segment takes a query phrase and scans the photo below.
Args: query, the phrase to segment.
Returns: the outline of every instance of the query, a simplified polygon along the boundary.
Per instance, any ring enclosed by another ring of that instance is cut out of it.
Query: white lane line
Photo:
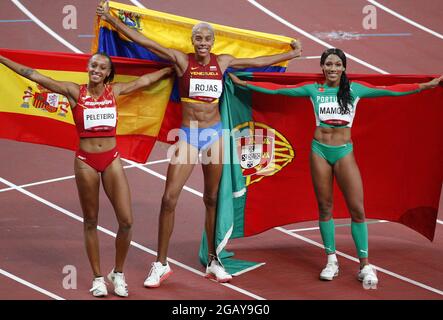
[[[299,232],[308,231],[319,230],[319,227],[317,226],[315,227],[311,227],[296,229],[286,229],[287,231],[292,232]],[[385,223],[390,221],[384,220],[371,220],[366,222],[368,223],[367,224],[381,223]],[[335,227],[339,227],[350,226],[349,222],[348,224],[336,224]]]
[[[443,221],[442,220],[438,220],[437,218],[437,223],[440,224],[442,224],[443,226]]]
[[[441,39],[443,39],[443,35],[424,26],[400,14],[391,9],[390,9],[374,0],[366,0],[370,3],[379,8],[405,22],[412,25],[417,28],[422,30],[432,35]]]
[[[53,37],[71,50],[77,53],[81,53],[83,52],[64,39],[51,29],[45,24],[30,12],[25,6],[21,4],[19,0],[11,0],[13,4],[14,4],[26,15],[31,19],[39,26],[43,29],[49,34]]]
[[[168,158],[165,159],[152,161],[144,163],[143,165],[149,165],[162,163],[167,162],[168,162],[171,160]],[[133,166],[132,164],[131,167]]]
[[[21,185],[19,187],[23,188],[35,186],[44,184],[49,183],[61,181],[70,179],[74,178],[74,175],[70,175],[72,176],[68,176],[51,179],[35,182],[27,184]],[[16,190],[12,187],[7,187],[9,188],[0,189],[0,193],[3,192],[14,190]]]
[[[306,60],[315,59],[319,59],[322,57],[320,56],[302,56],[295,59],[298,60]]]
[[[52,298],[56,300],[65,300],[65,299],[59,296],[40,287],[25,280],[6,271],[0,268],[0,274],[1,274],[9,278],[26,286],[32,289]]]
[[[294,25],[271,11],[254,0],[248,0],[249,3],[281,23],[285,25],[295,31],[314,41],[327,48],[333,48],[334,46],[316,37],[304,30]],[[346,52],[348,58],[357,62],[368,68],[369,68],[382,74],[388,74],[388,72],[366,62]]]
[[[125,159],[121,159],[124,161],[143,171],[148,173],[161,179],[165,181],[166,181],[166,176],[163,175],[157,172],[152,170],[145,167],[140,164],[134,162],[130,160]],[[200,192],[187,186],[184,186],[183,189],[200,197],[203,197],[203,193]]]
[[[142,8],[146,9],[146,7],[138,1],[136,0],[130,0],[130,2],[131,2],[136,6],[140,8]]]
[[[22,185],[18,186],[24,188],[25,188],[44,184],[61,181],[75,178],[74,174],[69,176],[61,177],[57,178],[40,181]],[[163,160],[158,160],[144,163],[143,165],[149,165],[162,163],[171,161],[169,160],[171,159],[161,159]],[[8,187],[9,188],[0,189],[0,193],[3,192],[14,190],[14,188]],[[135,167],[136,166],[131,164],[129,165],[123,166],[124,169]]]
[[[443,291],[440,290],[411,279],[385,269],[374,265],[375,268],[379,271],[387,274],[398,279],[432,292],[439,294],[439,295],[443,295]],[[284,233],[288,235],[309,243],[320,248],[324,249],[323,245],[315,241],[297,234],[285,229],[280,227],[276,227],[275,229]],[[359,263],[359,259],[336,250],[336,254],[341,256],[352,261]]]
[[[5,184],[17,191],[26,195],[43,204],[64,214],[73,219],[83,223],[83,218],[74,213],[67,210],[39,196],[24,189],[1,177],[0,178],[0,182]],[[266,299],[257,295],[246,290],[233,285],[232,284],[220,283],[222,285],[235,291],[243,294],[252,298],[259,300],[266,300]],[[204,277],[205,273],[184,264],[174,259],[168,258],[169,262],[185,269],[197,275]],[[145,252],[155,256],[158,254],[156,252],[134,241],[131,241],[131,245]],[[103,227],[99,226],[96,229],[116,239],[116,233],[113,232]]]

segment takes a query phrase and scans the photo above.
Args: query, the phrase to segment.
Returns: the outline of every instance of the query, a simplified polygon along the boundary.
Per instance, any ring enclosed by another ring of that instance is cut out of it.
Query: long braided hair
[[[340,80],[339,90],[337,94],[337,98],[341,113],[344,114],[350,113],[350,110],[348,104],[352,103],[352,98],[350,90],[350,83],[345,71],[343,71]],[[331,48],[324,51],[321,57],[320,61],[320,65],[323,66],[327,57],[332,54],[337,55],[341,60],[343,64],[344,68],[346,68],[347,63],[346,57],[344,53],[341,49],[335,48]]]

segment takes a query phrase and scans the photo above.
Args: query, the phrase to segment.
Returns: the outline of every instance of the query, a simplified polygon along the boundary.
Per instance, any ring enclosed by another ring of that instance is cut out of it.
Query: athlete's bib
[[[319,103],[319,120],[324,123],[334,126],[345,126],[349,124],[352,120],[351,110],[348,114],[340,114],[340,106],[335,102],[329,102],[327,103]],[[352,108],[351,104],[349,107]]]
[[[222,81],[214,79],[207,79],[191,78],[190,80],[189,93],[189,97],[198,97],[219,98],[222,93]]]
[[[108,108],[94,108],[84,109],[84,129],[92,131],[102,131],[111,130],[116,127],[117,116],[115,107]]]

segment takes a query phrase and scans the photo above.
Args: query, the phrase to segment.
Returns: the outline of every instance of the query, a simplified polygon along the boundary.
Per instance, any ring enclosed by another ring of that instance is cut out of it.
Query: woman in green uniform
[[[346,75],[346,57],[341,49],[331,48],[323,52],[320,63],[325,79],[323,84],[306,82],[295,86],[284,86],[278,89],[268,89],[256,86],[248,81],[243,81],[231,74],[231,77],[235,83],[263,93],[302,97],[310,97],[313,103],[316,120],[316,128],[311,150],[311,173],[319,210],[319,225],[322,238],[328,259],[326,266],[320,273],[320,280],[331,280],[338,275],[339,269],[338,261],[335,252],[335,230],[332,212],[333,204],[333,179],[335,178],[343,194],[352,219],[351,230],[360,262],[360,269],[357,275],[358,280],[362,281],[365,287],[376,287],[378,280],[375,268],[368,262],[368,233],[363,202],[363,188],[361,176],[353,152],[353,145],[351,139],[351,129],[358,102],[360,98],[388,96],[400,96],[416,93],[422,90],[434,88],[443,80],[443,76],[426,83],[416,84],[402,84],[379,87],[356,81],[350,82]]]

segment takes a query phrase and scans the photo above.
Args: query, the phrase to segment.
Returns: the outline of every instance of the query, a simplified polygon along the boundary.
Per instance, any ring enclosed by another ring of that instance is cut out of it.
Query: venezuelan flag
[[[189,53],[194,52],[191,42],[192,27],[200,21],[193,19],[119,3],[110,1],[109,5],[111,14],[118,18],[128,26],[137,30],[144,35],[166,47]],[[212,52],[216,54],[229,54],[238,58],[251,58],[259,56],[277,54],[287,52],[290,48],[291,38],[282,36],[242,29],[211,23],[215,30],[215,42]],[[100,51],[105,52],[112,56],[118,56],[156,61],[162,61],[158,56],[147,49],[133,42],[121,35],[109,24],[97,19],[92,47],[93,52]],[[167,132],[171,129],[179,127],[181,122],[181,110],[179,99],[178,87],[175,83],[170,99],[163,126],[159,135],[159,140],[166,141]],[[263,68],[250,69],[246,71],[280,72],[284,72],[288,64],[288,60],[276,65]]]
[[[0,65],[0,124],[0,138],[54,146],[72,150],[76,150],[78,143],[78,138],[69,103],[65,97],[49,91],[37,84],[15,73],[3,65]],[[159,133],[173,83],[173,79],[163,79],[145,89],[126,96],[117,97],[119,120],[117,128],[117,142],[123,158],[145,163]],[[90,56],[82,54],[56,53],[29,51],[19,51],[0,49],[0,54],[17,62],[30,67],[51,78],[61,81],[68,81],[80,84],[89,82],[86,67]],[[156,71],[165,65],[157,63],[125,58],[112,58],[117,72],[113,81],[120,82],[128,82],[144,74]]]
[[[223,128],[238,133],[224,138],[225,163],[219,189],[216,228],[216,249],[229,273],[238,274],[258,265],[254,263],[232,259],[233,254],[224,250],[230,239],[251,236],[275,227],[297,222],[318,220],[317,204],[311,178],[309,163],[315,120],[310,99],[280,95],[271,95],[238,87],[227,78],[221,106]],[[360,169],[365,191],[365,210],[367,219],[380,219],[403,224],[433,241],[443,179],[443,128],[441,124],[442,115],[443,86],[434,89],[407,96],[363,99],[359,102],[358,114],[354,122],[353,132],[354,154]],[[274,89],[306,82],[323,82],[324,76],[317,74],[238,73],[241,79],[251,81],[258,88]],[[378,86],[402,83],[420,83],[429,81],[434,78],[430,76],[362,75],[348,75],[350,80],[362,81]],[[335,185],[334,196],[334,218],[349,218],[348,210],[341,194]],[[199,259],[205,265],[207,257],[206,241],[202,240]]]

